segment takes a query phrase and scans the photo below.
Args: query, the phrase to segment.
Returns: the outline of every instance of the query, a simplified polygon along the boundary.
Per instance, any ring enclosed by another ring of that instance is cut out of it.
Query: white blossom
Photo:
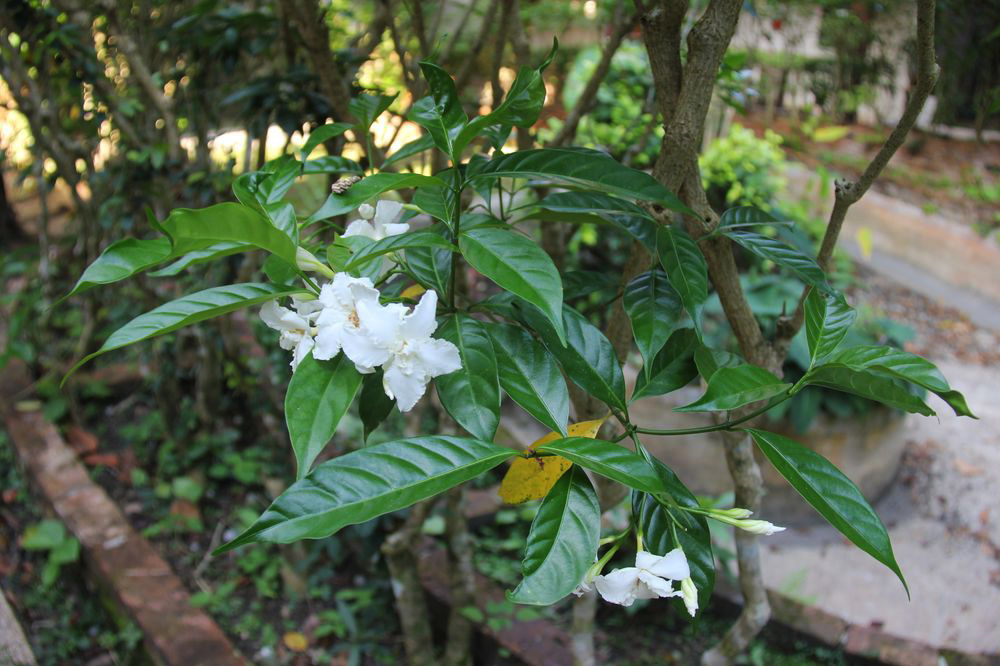
[[[696,614],[698,609],[698,598],[697,589],[691,577],[689,576],[681,581],[680,586],[681,595],[686,608],[689,613],[693,618]]]
[[[294,372],[298,365],[314,347],[314,336],[315,330],[311,324],[309,314],[296,311],[278,305],[277,301],[269,301],[262,306],[260,313],[261,318],[268,327],[280,331],[279,345],[284,349],[294,351],[290,364]],[[312,306],[300,301],[308,309]]]
[[[675,549],[663,556],[657,556],[643,550],[637,551],[635,567],[617,569],[606,575],[599,575],[594,578],[594,584],[597,590],[606,601],[624,606],[630,606],[638,599],[650,599],[662,597],[682,596],[682,591],[673,589],[671,581],[681,581],[690,577],[690,569],[685,555],[681,549]]]
[[[437,325],[435,317],[437,294],[433,291],[426,291],[410,314],[401,304],[382,305],[368,300],[358,301],[357,312],[360,323],[368,334],[363,361],[371,366],[383,365],[383,387],[388,396],[396,400],[399,411],[408,412],[423,395],[430,379],[459,369],[461,365],[458,349],[450,342],[430,337]]]
[[[397,222],[403,212],[403,203],[385,199],[378,201],[375,208],[368,204],[363,204],[357,209],[361,218],[351,222],[344,233],[344,237],[359,236],[368,237],[375,241],[381,240],[387,237],[401,234],[409,230],[409,224]]]
[[[370,351],[373,344],[370,334],[361,324],[358,313],[358,305],[363,302],[379,307],[379,293],[369,278],[355,278],[343,272],[335,274],[333,281],[322,286],[317,302],[321,308],[316,319],[316,329],[314,357],[320,360],[332,359],[342,350],[355,365],[358,371],[364,374],[373,372],[374,367],[384,362],[385,353],[372,358]]]

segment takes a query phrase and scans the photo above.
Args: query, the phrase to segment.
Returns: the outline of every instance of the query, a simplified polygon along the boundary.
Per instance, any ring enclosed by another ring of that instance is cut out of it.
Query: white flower
[[[405,306],[394,304],[382,306],[367,300],[357,302],[357,311],[360,322],[368,334],[366,349],[357,350],[363,356],[363,362],[371,366],[384,365],[383,386],[387,396],[396,400],[400,412],[409,411],[423,395],[430,379],[459,369],[461,365],[458,349],[450,342],[429,337],[437,327],[435,316],[438,295],[433,291],[426,291],[411,313],[407,314]],[[358,364],[362,360],[351,358]]]
[[[299,246],[296,251],[296,263],[298,268],[303,271],[310,272],[317,272],[328,278],[334,277],[334,272],[307,250]]]
[[[367,204],[363,204],[358,208],[358,212],[362,219],[351,222],[343,235],[344,237],[359,236],[364,236],[376,241],[408,231],[410,227],[408,223],[396,223],[403,211],[403,203],[385,199],[378,201],[375,208]]]
[[[294,311],[278,305],[277,301],[269,301],[262,306],[260,313],[261,318],[268,327],[280,331],[279,345],[285,350],[294,350],[292,360],[290,364],[294,371],[300,363],[314,346],[313,329],[309,318],[306,314]]]
[[[675,549],[663,556],[657,556],[642,550],[637,551],[636,566],[615,570],[608,574],[596,576],[594,582],[597,590],[606,601],[629,607],[637,599],[649,599],[663,597],[680,596],[683,592],[673,590],[671,581],[680,581],[690,577],[690,569],[685,555],[681,549]]]
[[[382,364],[388,355],[383,353],[373,358],[369,350],[373,344],[370,334],[361,325],[358,313],[358,305],[363,302],[379,307],[379,294],[369,278],[354,278],[343,272],[335,275],[333,281],[322,286],[317,302],[321,307],[317,318],[314,357],[320,360],[332,359],[342,350],[349,359],[354,362],[358,371],[364,374],[371,373],[376,365]]]
[[[681,581],[680,586],[681,593],[686,609],[693,618],[696,614],[698,609],[698,598],[697,589],[691,577],[689,576]]]

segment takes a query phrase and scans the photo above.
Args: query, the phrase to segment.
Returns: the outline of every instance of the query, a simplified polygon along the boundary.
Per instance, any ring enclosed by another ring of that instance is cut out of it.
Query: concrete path
[[[1000,331],[1000,248],[995,241],[982,238],[968,225],[949,220],[937,213],[929,214],[912,204],[871,190],[849,209],[839,245],[864,266],[889,277],[917,292],[961,311],[979,326]],[[788,173],[789,191],[795,196],[814,195],[816,188],[806,189],[814,174],[803,165],[792,165]],[[859,232],[870,234],[871,254],[865,257],[859,242]],[[831,194],[828,201],[817,202],[818,208],[827,216],[833,203]]]
[[[896,487],[875,507],[888,527],[898,561],[908,581],[912,597],[910,601],[895,576],[872,558],[848,543],[833,528],[820,527],[787,531],[767,539],[763,551],[766,585],[859,624],[871,624],[902,637],[968,652],[1000,653],[1000,508],[996,489],[1000,486],[1000,402],[997,398],[1000,369],[954,362],[943,362],[938,365],[954,387],[964,393],[980,420],[955,417],[944,403],[932,395],[929,401],[941,418],[908,417],[906,424],[910,447]]]

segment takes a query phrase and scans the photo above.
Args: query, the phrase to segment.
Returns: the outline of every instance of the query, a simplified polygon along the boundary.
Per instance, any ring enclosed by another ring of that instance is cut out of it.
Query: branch
[[[590,109],[595,99],[599,89],[609,70],[614,56],[620,47],[624,37],[632,31],[638,20],[638,14],[629,14],[623,10],[622,0],[618,0],[612,25],[612,33],[602,52],[600,60],[573,108],[567,116],[562,128],[549,145],[556,147],[566,145],[574,139],[580,120]]]
[[[825,272],[829,269],[833,254],[849,208],[863,197],[897,151],[904,143],[926,101],[936,84],[940,71],[935,59],[934,32],[935,0],[917,0],[917,61],[916,84],[899,121],[877,153],[856,181],[838,179],[835,184],[835,200],[817,257],[817,263]],[[774,345],[783,358],[791,340],[802,326],[804,318],[804,302],[809,290],[804,290],[792,317],[778,319]]]
[[[480,53],[488,40],[490,34],[495,28],[494,22],[499,4],[499,0],[491,0],[489,4],[483,18],[476,40],[472,43],[470,51],[466,54],[465,62],[456,79],[456,87],[459,91],[463,90],[474,70]]]
[[[440,56],[439,60],[443,63],[448,62],[470,18],[477,6],[479,0],[469,0],[468,5],[446,46]]]

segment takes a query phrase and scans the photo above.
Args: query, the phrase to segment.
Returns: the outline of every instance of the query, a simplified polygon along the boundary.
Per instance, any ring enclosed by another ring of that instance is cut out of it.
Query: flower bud
[[[368,220],[373,220],[375,213],[375,208],[369,204],[366,203],[359,206],[357,211],[361,218]]]
[[[691,577],[687,577],[680,582],[680,589],[685,606],[687,610],[692,617],[696,615],[698,608],[698,600],[697,589]]]
[[[296,263],[298,268],[303,271],[310,272],[316,272],[328,278],[333,278],[335,272],[316,258],[313,254],[299,246],[296,251]]]
[[[737,519],[725,514],[724,512],[712,512],[711,517],[722,522],[755,534],[768,536],[786,529],[786,528],[777,526],[767,521],[761,520],[753,520]]]
[[[719,509],[711,509],[710,511],[714,514],[723,515],[735,519],[745,519],[750,517],[753,512],[744,508],[732,508],[723,510]]]

